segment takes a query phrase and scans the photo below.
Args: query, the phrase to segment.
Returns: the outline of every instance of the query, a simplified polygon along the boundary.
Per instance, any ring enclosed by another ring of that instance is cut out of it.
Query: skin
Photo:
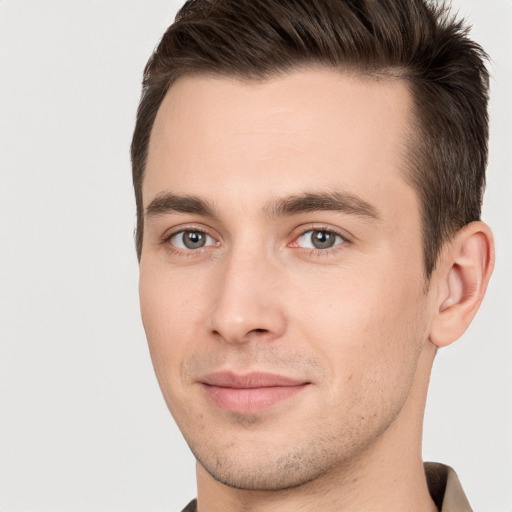
[[[421,238],[419,198],[404,178],[406,141],[411,119],[411,98],[406,84],[399,80],[375,81],[320,68],[299,70],[258,83],[208,76],[183,77],[173,84],[161,106],[152,131],[143,194],[146,214],[140,272],[141,311],[156,374],[168,406],[197,460],[198,501],[201,512],[239,510],[262,511],[295,511],[436,510],[427,490],[421,459],[421,425],[430,371],[436,347],[448,344],[461,334],[476,311],[492,267],[491,234],[483,223],[473,223],[446,246],[429,284],[425,279]],[[223,370],[244,374],[259,370],[308,382],[298,393],[261,411],[242,413],[224,410],[211,401],[200,381],[205,374]],[[364,203],[372,214],[348,208],[283,211],[275,206],[306,194],[335,194]],[[191,210],[190,205],[175,212],[176,201],[157,201],[170,193],[180,197],[194,196],[210,206],[209,211]],[[183,245],[183,230],[205,232],[206,245],[192,250]],[[311,231],[332,233],[335,244],[320,250],[312,246]]]

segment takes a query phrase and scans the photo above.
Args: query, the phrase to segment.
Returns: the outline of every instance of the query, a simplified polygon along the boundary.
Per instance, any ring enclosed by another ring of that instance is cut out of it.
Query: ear
[[[436,300],[434,314],[431,324],[430,337],[431,342],[438,347],[447,346],[459,338],[466,330],[476,313],[483,299],[494,265],[494,245],[492,233],[489,227],[482,222],[472,222],[457,232],[454,238],[447,242],[433,277],[436,291]]]

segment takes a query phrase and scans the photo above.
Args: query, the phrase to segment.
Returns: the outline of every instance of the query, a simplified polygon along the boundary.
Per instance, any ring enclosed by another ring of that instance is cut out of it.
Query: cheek
[[[141,261],[139,288],[139,294],[142,319],[153,363],[158,379],[161,383],[161,377],[167,379],[174,376],[178,376],[179,372],[168,370],[180,365],[187,349],[190,350],[190,344],[187,339],[191,337],[191,326],[194,322],[192,318],[194,314],[194,303],[191,299],[190,294],[191,287],[180,283],[179,278],[173,278],[167,273],[158,269],[157,265],[146,265]]]
[[[337,382],[335,388],[356,393],[366,391],[368,387],[373,387],[375,393],[379,393],[379,388],[403,386],[412,379],[422,346],[427,337],[426,321],[423,317],[425,298],[423,291],[422,269],[410,272],[405,271],[371,272],[367,269],[365,274],[352,272],[322,280],[316,279],[314,284],[302,279],[303,290],[295,296],[308,298],[299,302],[296,309],[296,321],[303,331],[296,336],[315,341],[314,351],[324,360],[331,381]],[[315,290],[314,296],[310,291]]]
[[[177,420],[188,410],[188,398],[184,389],[182,379],[184,363],[197,351],[197,341],[199,337],[192,326],[199,323],[197,312],[194,308],[197,304],[195,288],[184,282],[182,278],[155,264],[145,265],[141,261],[139,288],[139,293],[142,319],[147,339],[153,366],[162,394],[173,417]]]

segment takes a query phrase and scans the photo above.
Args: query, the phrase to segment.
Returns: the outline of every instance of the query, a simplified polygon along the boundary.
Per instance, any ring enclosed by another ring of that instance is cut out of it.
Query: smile
[[[278,375],[263,373],[252,373],[245,375],[239,375],[229,372],[220,372],[207,375],[200,381],[206,396],[216,405],[222,409],[242,414],[252,414],[262,411],[283,400],[288,399],[306,388],[310,383],[306,381],[293,379]]]

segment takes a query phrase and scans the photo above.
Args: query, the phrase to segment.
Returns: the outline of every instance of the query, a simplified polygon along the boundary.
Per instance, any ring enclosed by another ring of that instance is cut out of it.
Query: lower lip
[[[219,407],[228,411],[246,414],[256,413],[264,410],[281,401],[291,397],[303,390],[309,384],[305,384],[293,386],[283,386],[252,388],[231,388],[208,385],[204,384],[203,388],[208,397]]]

